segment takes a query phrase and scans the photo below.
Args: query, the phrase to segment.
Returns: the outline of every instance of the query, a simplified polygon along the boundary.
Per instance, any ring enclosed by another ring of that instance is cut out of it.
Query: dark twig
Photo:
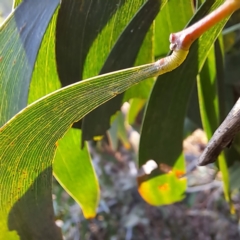
[[[207,146],[200,157],[198,161],[198,165],[203,166],[208,164],[214,162],[222,150],[230,145],[233,140],[234,136],[240,131],[240,97],[228,115],[216,131],[210,140]]]

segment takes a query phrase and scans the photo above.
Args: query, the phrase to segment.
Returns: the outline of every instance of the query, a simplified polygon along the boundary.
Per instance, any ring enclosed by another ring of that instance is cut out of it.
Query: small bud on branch
[[[240,0],[226,0],[223,4],[211,13],[196,23],[189,27],[181,31],[176,33],[172,33],[170,36],[170,48],[174,52],[169,56],[159,60],[155,64],[158,69],[157,76],[162,74],[173,70],[183,63],[186,58],[188,54],[189,49],[193,42],[197,39],[204,33],[216,24],[227,17],[228,17],[235,11],[240,8]]]
[[[172,50],[176,50],[180,49],[185,50],[189,50],[190,47],[192,43],[204,33],[219,22],[227,17],[228,17],[235,11],[240,8],[240,0],[226,0],[221,6],[211,13],[196,23],[189,27],[179,32],[171,34],[170,37],[170,49]]]

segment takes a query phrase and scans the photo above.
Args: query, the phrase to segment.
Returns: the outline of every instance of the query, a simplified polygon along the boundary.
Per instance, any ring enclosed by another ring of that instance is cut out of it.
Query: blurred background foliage
[[[232,148],[226,151],[227,158],[229,164],[231,196],[235,211],[234,215],[230,214],[229,206],[224,199],[223,192],[222,175],[214,165],[198,168],[188,175],[188,184],[186,196],[181,202],[165,206],[154,207],[143,201],[138,192],[137,176],[142,173],[143,169],[138,170],[137,160],[140,128],[143,120],[143,116],[146,99],[133,99],[123,105],[120,111],[112,118],[111,127],[99,142],[92,141],[89,145],[91,155],[101,188],[101,196],[96,218],[88,220],[85,219],[79,206],[53,177],[53,200],[56,222],[62,230],[65,239],[89,239],[98,240],[107,239],[114,240],[123,239],[127,240],[156,239],[216,239],[220,240],[231,239],[240,239],[238,222],[240,215],[240,168],[239,164],[240,156],[240,134],[235,140]],[[228,112],[240,95],[240,10],[231,17],[222,33],[224,54],[224,67],[221,72],[225,77],[220,90],[224,95],[223,106]],[[202,131],[198,129],[202,127],[199,112],[199,107],[196,99],[198,90],[193,91],[185,123],[183,149],[187,167],[193,163],[201,153],[207,142],[207,135]],[[0,0],[0,22],[11,12],[12,2],[8,0]],[[145,173],[155,167],[154,162],[145,166]],[[166,55],[168,50],[161,52],[157,50],[157,57]]]

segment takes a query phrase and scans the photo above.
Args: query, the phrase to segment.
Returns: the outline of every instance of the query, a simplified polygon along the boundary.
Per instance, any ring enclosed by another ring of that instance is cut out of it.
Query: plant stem
[[[179,32],[171,34],[170,37],[170,49],[172,50],[176,50],[180,49],[185,50],[189,50],[191,44],[205,32],[213,26],[218,23],[225,18],[230,16],[233,12],[240,8],[240,0],[226,0],[223,4],[211,13],[196,23],[189,27]]]

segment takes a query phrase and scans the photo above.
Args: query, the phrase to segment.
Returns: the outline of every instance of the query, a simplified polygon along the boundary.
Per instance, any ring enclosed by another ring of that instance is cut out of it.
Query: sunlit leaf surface
[[[27,103],[29,85],[35,61],[41,41],[50,20],[60,1],[55,0],[51,1],[47,0],[39,1],[26,1],[19,6],[1,27],[0,32],[0,54],[1,58],[0,67],[0,93],[1,97],[0,108],[0,127],[15,114],[25,107]],[[17,235],[27,238],[34,237],[41,235],[44,238],[61,239],[61,235],[59,230],[55,225],[51,199],[43,198],[47,195],[51,196],[51,188],[44,189],[44,185],[39,187],[38,190],[40,197],[36,199],[34,196],[24,195],[21,207],[16,206],[9,211],[7,215],[1,215],[1,223],[0,230],[2,239],[18,239]],[[7,159],[8,173],[2,167],[4,164],[0,161],[2,179],[8,174],[8,177],[18,175],[19,179],[15,180],[18,185],[15,190],[18,191],[22,185],[22,179],[28,179],[30,172],[26,171],[22,172],[18,172],[18,155],[13,165],[14,160],[11,156]],[[1,197],[0,203],[5,196],[7,185],[1,182],[0,187]],[[11,198],[17,200],[16,195],[11,190]],[[14,232],[9,233],[7,230],[17,230],[17,234]],[[44,174],[52,174],[47,168]],[[43,220],[42,215],[49,216]],[[31,218],[35,213],[36,219]],[[2,153],[6,150],[1,150],[1,155]]]
[[[93,217],[96,213],[99,196],[99,188],[87,147],[81,148],[82,144],[80,138],[78,139],[81,135],[81,130],[74,129],[76,130],[69,130],[65,140],[65,136],[61,140],[54,158],[53,172],[58,181],[64,188],[80,205],[85,217]],[[45,35],[39,51],[34,70],[30,87],[29,98],[29,103],[30,103],[60,88],[60,82],[58,77],[55,56],[55,41],[56,21],[58,14],[56,11],[52,19]],[[86,172],[85,169],[89,169]]]
[[[73,123],[79,120],[92,110],[103,103],[137,83],[147,78],[154,76],[159,69],[150,64],[92,78],[59,90],[26,107],[23,111],[16,115],[6,124],[0,130],[0,186],[2,194],[0,200],[0,221],[5,223],[5,229],[1,229],[6,232],[7,226],[7,219],[13,217],[13,223],[17,221],[19,217],[25,216],[26,223],[23,222],[24,226],[33,225],[38,226],[34,221],[28,222],[29,214],[33,215],[33,211],[39,214],[44,210],[49,210],[49,214],[43,214],[35,221],[42,222],[42,228],[46,225],[45,219],[53,218],[53,213],[49,209],[51,201],[51,194],[52,162],[58,145],[57,141],[63,136]],[[30,233],[24,231],[24,227],[17,225],[13,225],[9,229],[17,229],[20,235],[26,236]],[[57,239],[58,235],[55,233],[54,237],[49,239]],[[20,211],[20,213],[15,215],[10,213]],[[54,229],[51,225],[49,229]]]

